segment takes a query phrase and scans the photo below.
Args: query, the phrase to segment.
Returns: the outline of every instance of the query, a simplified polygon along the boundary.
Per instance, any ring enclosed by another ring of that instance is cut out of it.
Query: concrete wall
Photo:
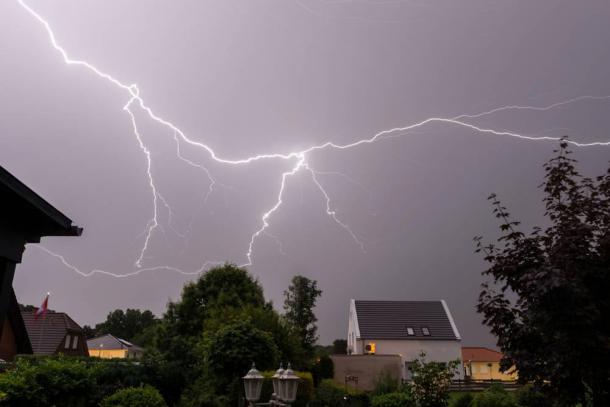
[[[410,374],[406,367],[405,363],[418,359],[421,353],[425,352],[427,361],[444,362],[449,362],[457,359],[461,359],[461,342],[456,340],[451,341],[445,340],[417,340],[410,339],[406,340],[358,340],[357,349],[362,350],[368,343],[375,343],[376,355],[398,355],[401,359],[401,374],[404,379],[410,379]],[[463,369],[459,368],[455,378],[463,378]]]
[[[384,372],[386,372],[396,379],[400,379],[402,375],[401,359],[399,355],[331,355],[334,365],[334,380],[339,383],[344,384],[346,376],[353,376],[357,377],[357,384],[352,381],[348,382],[349,386],[357,388],[361,390],[372,390],[378,377]]]

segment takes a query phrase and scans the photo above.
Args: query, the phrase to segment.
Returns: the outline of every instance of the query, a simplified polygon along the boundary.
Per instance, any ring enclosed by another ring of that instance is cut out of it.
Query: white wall
[[[419,357],[422,351],[426,353],[426,361],[449,362],[457,359],[461,359],[461,342],[455,340],[451,341],[441,340],[418,340],[410,339],[408,340],[358,340],[357,349],[359,354],[362,354],[365,346],[370,342],[374,342],[376,346],[376,355],[399,355],[402,360],[403,379],[409,377],[405,367],[405,362],[413,361]],[[463,378],[463,369],[459,368],[456,377]]]

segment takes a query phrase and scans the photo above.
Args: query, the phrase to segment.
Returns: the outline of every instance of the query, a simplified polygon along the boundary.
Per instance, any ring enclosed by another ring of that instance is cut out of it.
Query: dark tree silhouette
[[[610,171],[594,180],[580,176],[566,144],[562,139],[557,155],[545,164],[544,199],[549,226],[545,229],[537,227],[527,236],[518,229],[519,223],[512,220],[507,210],[495,195],[490,196],[494,214],[500,221],[502,235],[495,244],[483,245],[480,237],[475,238],[478,251],[484,254],[491,267],[483,273],[492,279],[483,284],[477,307],[505,355],[501,365],[504,371],[516,366],[521,382],[533,382],[563,404],[572,405],[578,402],[595,406],[610,406]]]
[[[321,296],[322,291],[317,288],[317,281],[298,275],[293,277],[292,281],[288,288],[284,293],[285,298],[284,305],[286,319],[300,338],[303,348],[312,355],[315,344],[318,338],[316,325],[317,319],[313,310],[316,304],[317,298]]]

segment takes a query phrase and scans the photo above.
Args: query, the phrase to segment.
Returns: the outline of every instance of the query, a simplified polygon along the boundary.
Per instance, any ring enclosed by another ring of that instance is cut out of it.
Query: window
[[[369,342],[365,347],[366,353],[371,354],[375,354],[376,350],[376,343],[374,342]]]
[[[71,340],[71,336],[70,335],[66,335],[65,340],[65,349],[69,349],[70,347]]]
[[[74,336],[73,338],[72,345],[72,349],[77,349],[78,343],[78,336]]]
[[[422,329],[422,334],[425,336],[430,336],[430,332],[428,328],[429,327],[424,327],[420,328]]]
[[[409,336],[414,336],[415,334],[414,329],[411,327],[406,327],[408,337]]]

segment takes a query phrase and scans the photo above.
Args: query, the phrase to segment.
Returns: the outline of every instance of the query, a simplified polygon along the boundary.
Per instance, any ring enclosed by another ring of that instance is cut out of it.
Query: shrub
[[[517,404],[521,407],[552,407],[553,403],[548,397],[538,389],[532,385],[526,385],[516,391],[516,395],[515,393]]]
[[[471,407],[473,403],[474,398],[472,394],[470,393],[459,393],[455,398],[450,404],[451,407]]]
[[[396,392],[392,393],[388,393],[372,397],[372,407],[415,407],[416,404],[409,394],[404,392]]]
[[[493,386],[480,393],[475,396],[473,403],[473,407],[517,407],[517,404],[515,400],[512,395],[507,392],[502,386],[496,385],[498,386]]]
[[[375,380],[374,384],[374,388],[371,394],[374,396],[397,392],[400,386],[400,380],[397,378],[392,376],[390,372],[383,370]]]
[[[314,385],[318,385],[322,379],[332,379],[334,375],[334,364],[331,358],[327,355],[322,355],[319,359],[313,366],[312,372],[314,380]]]
[[[369,399],[367,394],[351,387],[347,387],[347,393],[345,386],[335,382],[329,378],[321,381],[315,391],[315,395],[309,405],[311,407],[326,407],[331,406],[335,407],[339,406],[348,405],[355,407],[365,407],[369,406]]]
[[[291,406],[298,407],[304,407],[314,398],[314,390],[312,374],[308,372],[294,372],[301,379],[298,386],[297,393],[297,398]],[[273,392],[272,380],[271,379],[275,372],[276,371],[266,371],[262,373],[264,377],[263,387],[261,393],[261,402],[267,402]]]
[[[99,406],[103,407],[166,407],[166,403],[158,391],[154,388],[150,386],[145,386],[141,387],[131,387],[119,390],[113,394],[103,399]]]
[[[432,361],[426,361],[426,355],[422,352],[417,360],[415,360],[411,367],[413,374],[412,394],[419,407],[444,407],[448,405],[449,395],[449,389],[452,379],[456,373],[459,365],[459,360],[451,361],[446,364]]]

